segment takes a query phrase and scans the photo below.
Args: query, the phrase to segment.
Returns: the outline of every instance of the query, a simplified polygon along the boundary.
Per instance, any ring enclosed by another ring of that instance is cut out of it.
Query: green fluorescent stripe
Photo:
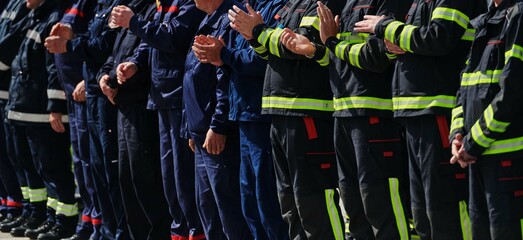
[[[505,153],[514,152],[523,150],[523,137],[517,137],[519,138],[506,139],[502,140],[494,141],[490,146],[483,154],[484,155],[491,155]]]
[[[334,109],[337,110],[351,109],[360,108],[364,108],[384,110],[388,110],[392,111],[392,99],[384,99],[372,97],[358,96],[354,96],[352,97],[348,97],[344,98],[334,99]]]
[[[334,111],[333,102],[334,101],[305,98],[295,98],[273,97],[262,97],[262,108],[274,108],[287,109],[306,110],[329,111]]]
[[[47,193],[45,188],[40,188],[42,189],[29,189],[29,196],[30,202],[37,202],[46,201],[47,199]]]
[[[264,47],[266,46],[262,45],[260,46],[259,46],[255,48],[254,47],[255,52],[257,52],[259,54],[265,54],[268,50]]]
[[[472,86],[482,84],[487,84],[498,83],[501,75],[502,74],[502,70],[488,70],[483,73],[480,71],[475,72],[471,73],[463,73],[462,78],[460,85],[463,86]]]
[[[337,205],[334,200],[334,192],[335,190],[330,189],[326,189],[325,191],[326,205],[330,220],[331,228],[332,226],[334,236],[336,240],[343,240],[344,236],[341,223],[338,211]]]
[[[417,28],[416,26],[406,25],[400,34],[400,47],[405,50],[411,52],[412,52],[410,45],[411,45],[411,40],[413,31]]]
[[[347,60],[344,53],[345,53],[346,49],[350,44],[350,43],[346,41],[342,41],[337,44],[335,48],[335,55],[339,58],[345,61]]]
[[[356,33],[354,34],[350,32],[342,32],[344,33],[339,33],[337,34],[337,38],[343,41],[346,41],[350,43],[350,44],[363,43],[369,38],[370,34],[366,33]]]
[[[315,17],[305,16],[304,18],[303,16],[301,23],[300,22],[300,27],[309,27],[311,26],[316,29],[319,30],[319,17]]]
[[[58,204],[58,200],[53,198],[49,198],[51,197],[47,198],[47,206],[55,210],[57,210]]]
[[[327,47],[324,55],[321,59],[317,61],[320,65],[321,66],[327,66],[329,63],[329,53],[330,51]]]
[[[58,206],[56,212],[57,216],[58,214],[62,214],[68,217],[74,216],[78,214],[78,206],[75,202],[75,204],[67,204],[60,202],[58,202]]]
[[[29,196],[29,188],[27,187],[22,187],[20,188],[23,196],[23,199],[27,199],[31,198]]]
[[[385,33],[385,39],[388,40],[393,43],[396,43],[395,38],[395,34],[397,29],[402,25],[405,25],[401,22],[397,21],[393,21],[386,26]]]
[[[471,130],[471,134],[475,142],[481,146],[485,148],[489,147],[492,142],[494,142],[494,139],[489,138],[485,135],[484,134],[479,124],[479,122],[476,122],[473,126]]]
[[[458,10],[450,8],[438,7],[433,11],[432,18],[432,20],[437,19],[442,19],[455,22],[456,23],[465,29],[467,29],[467,28],[469,21],[469,17]]]
[[[467,28],[464,34],[461,39],[461,40],[468,41],[473,41],[474,39],[475,33],[475,29],[473,29]]]
[[[505,53],[505,65],[511,57],[519,59],[521,61],[523,61],[523,48],[520,46],[516,44],[513,44],[511,49]]]
[[[464,127],[464,125],[463,118],[457,118],[453,120],[451,124],[450,131],[451,132],[455,131],[456,130]]]
[[[452,110],[452,119],[454,119],[459,115],[463,113],[463,108],[464,107],[460,106],[455,108]]]
[[[267,42],[268,41],[270,36],[275,30],[270,28],[263,31],[262,32],[258,37],[258,41],[261,45],[266,46]]]
[[[278,47],[280,40],[280,36],[282,35],[283,31],[283,29],[277,28],[272,34],[270,38],[270,40],[269,51],[273,54],[278,57],[280,57],[279,47]]]
[[[461,225],[463,240],[472,240],[472,234],[470,218],[469,219],[467,204],[465,201],[460,201],[459,204]]]
[[[423,109],[433,107],[454,108],[456,98],[453,96],[440,95],[436,96],[429,96],[407,97],[393,97],[393,110],[416,109]]]
[[[409,238],[406,219],[405,220],[405,215],[399,192],[399,182],[397,178],[389,178],[389,186],[392,206],[398,230],[400,237],[401,240],[408,240]]]
[[[523,219],[521,219],[520,222],[520,229],[521,227],[520,231],[521,229],[521,234],[523,237]]]
[[[353,45],[349,51],[349,60],[350,64],[356,67],[361,68],[359,61],[359,55],[362,48],[365,44],[363,43],[359,43],[361,44],[357,44]]]
[[[495,132],[505,132],[506,128],[511,124],[507,122],[502,122],[495,119],[494,118],[493,114],[494,116],[492,105],[489,105],[485,111],[484,112],[484,116],[487,128],[492,131]]]

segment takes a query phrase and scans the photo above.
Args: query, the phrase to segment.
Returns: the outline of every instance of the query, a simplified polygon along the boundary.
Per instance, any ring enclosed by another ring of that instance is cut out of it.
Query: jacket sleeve
[[[494,152],[501,151],[506,148],[510,148],[510,142],[495,142],[499,137],[503,135],[511,124],[523,124],[520,122],[514,122],[517,116],[523,114],[520,107],[514,107],[523,102],[523,83],[521,80],[523,76],[523,15],[517,4],[513,11],[507,15],[507,19],[509,19],[505,45],[505,64],[500,77],[499,82],[500,90],[485,110],[481,116],[472,127],[464,142],[466,151],[471,155],[477,157],[481,156],[486,150]]]
[[[129,29],[150,46],[164,52],[170,52],[179,51],[180,46],[190,46],[193,37],[198,28],[198,24],[204,18],[205,14],[196,8],[194,1],[186,1],[179,9],[179,14],[169,22],[158,23],[152,22],[138,18],[136,15],[131,18]],[[181,49],[182,51],[186,51],[188,49]]]
[[[344,41],[334,37],[330,37],[325,44],[330,51],[337,57],[349,63],[354,67],[370,71],[381,73],[388,69],[391,63],[391,60],[395,60],[395,55],[386,52],[387,50],[382,40],[375,37],[370,37],[366,42],[353,44],[349,41]]]
[[[256,54],[254,50],[250,47],[242,49],[230,48],[224,47],[221,51],[220,56],[225,65],[229,66],[232,70],[238,74],[244,75],[255,76],[264,76],[266,67],[266,61]]]
[[[452,141],[458,133],[465,135],[466,131],[464,128],[464,120],[463,109],[462,104],[461,91],[458,89],[456,101],[456,106],[453,108],[451,118],[451,122],[449,138],[450,142],[452,142]]]
[[[115,39],[116,39],[117,31],[108,27],[105,23],[100,35],[96,36],[92,36],[91,34],[77,34],[75,39],[67,42],[67,52],[72,53],[78,55],[84,59],[91,62],[103,64],[107,59],[107,57],[111,54]]]
[[[138,69],[145,69],[149,67],[149,60],[150,48],[148,44],[143,41],[143,38],[142,41],[138,47],[135,51],[133,56],[131,56],[128,60],[133,63],[137,65]]]
[[[18,20],[17,22],[12,21],[10,29],[4,34],[0,40],[0,47],[1,51],[0,58],[0,72],[7,72],[11,69],[11,64],[15,57],[18,52],[21,43],[25,35],[23,31],[25,24],[27,20],[27,16],[19,18],[15,18],[15,21]]]
[[[405,51],[421,55],[434,56],[440,56],[449,54],[452,51],[462,38],[473,32],[472,28],[468,28],[470,20],[469,13],[474,8],[470,1],[439,0],[436,4],[436,6],[432,12],[429,24],[422,26],[416,26],[403,23],[390,18],[382,20],[376,27],[376,34],[397,45]],[[475,0],[473,4],[483,4]]]
[[[51,112],[62,113],[67,113],[67,108],[66,95],[61,84],[60,84],[54,59],[54,55],[45,50],[45,55],[46,69],[48,74],[47,91],[47,96],[48,100],[47,111]],[[46,28],[45,37],[49,35],[53,23]]]

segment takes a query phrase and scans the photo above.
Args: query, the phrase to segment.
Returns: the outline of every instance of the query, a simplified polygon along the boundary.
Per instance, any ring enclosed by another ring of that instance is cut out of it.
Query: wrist
[[[315,44],[312,42],[310,42],[309,45],[309,47],[307,47],[306,54],[305,56],[310,59],[314,58],[315,54],[317,49]]]

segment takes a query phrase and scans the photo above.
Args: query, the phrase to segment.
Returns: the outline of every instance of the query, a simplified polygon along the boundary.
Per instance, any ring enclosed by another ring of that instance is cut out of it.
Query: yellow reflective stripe
[[[490,146],[483,154],[484,155],[491,155],[505,153],[514,152],[523,150],[523,137],[519,137],[517,138],[507,139],[494,141]]]
[[[461,86],[471,86],[481,84],[485,84],[498,83],[501,75],[502,74],[502,70],[487,70],[484,74],[480,71],[475,72],[471,73],[463,73],[461,82]]]
[[[398,230],[400,237],[401,240],[408,240],[409,238],[407,223],[404,212],[402,203],[399,192],[399,182],[397,178],[389,178],[389,185],[391,201],[394,214]]]
[[[325,100],[305,98],[296,98],[274,97],[262,97],[262,108],[274,108],[287,109],[306,110],[329,111],[334,111],[333,102],[332,100]]]
[[[30,199],[29,190],[29,188],[27,187],[21,187],[21,191],[23,196],[23,199]]]
[[[475,29],[473,29],[467,28],[461,39],[461,40],[468,41],[473,41],[474,39],[475,33]]]
[[[343,240],[344,238],[343,230],[340,219],[336,202],[334,200],[334,192],[335,190],[330,189],[326,189],[325,191],[326,205],[329,216],[331,227],[332,227],[334,236],[336,240]]]
[[[280,37],[282,35],[283,31],[284,30],[279,28],[275,30],[270,37],[269,46],[269,51],[273,54],[278,57],[280,57],[279,47]]]
[[[511,49],[509,51],[505,52],[505,65],[508,61],[510,57],[511,58],[513,57],[518,59],[521,61],[523,61],[523,48],[520,46],[516,44],[513,44]]]
[[[346,49],[350,44],[350,43],[346,41],[342,41],[337,44],[335,48],[335,55],[339,58],[345,61],[346,61],[345,53]]]
[[[37,189],[30,189],[29,187],[29,196],[30,202],[37,202],[46,201],[47,199],[47,193],[45,188]]]
[[[357,33],[353,34],[352,32],[342,32],[344,33],[339,33],[337,34],[337,38],[343,41],[346,41],[350,43],[351,44],[362,43],[366,42],[366,41],[370,35],[371,34],[365,33]]]
[[[453,108],[455,106],[455,102],[456,98],[453,96],[440,95],[436,96],[428,96],[406,97],[393,97],[393,110],[414,109],[423,109],[433,107]]]
[[[411,240],[421,240],[421,238],[417,235],[412,235],[411,238]]]
[[[451,133],[454,132],[454,131],[464,127],[464,123],[463,118],[457,118],[453,120],[451,124],[450,131]]]
[[[78,207],[77,203],[73,204],[67,204],[60,202],[58,202],[58,206],[56,212],[57,215],[60,214],[64,215],[68,217],[78,215]]]
[[[468,24],[470,20],[469,17],[460,11],[452,8],[437,7],[433,12],[432,16],[432,20],[437,19],[442,19],[455,22],[456,23],[465,29],[467,29]]]
[[[303,17],[301,22],[300,23],[300,27],[311,27],[311,26],[316,29],[319,30],[319,17],[316,17],[306,16],[304,17]]]
[[[266,53],[268,50],[264,47],[266,46],[263,45],[253,48],[255,52],[261,55]]]
[[[56,210],[57,210],[58,206],[58,200],[50,197],[48,197],[47,200],[47,205],[48,207],[53,209]]]
[[[510,122],[504,122],[496,120],[493,115],[494,115],[492,105],[489,105],[484,112],[484,118],[488,129],[494,132],[505,132],[505,131],[510,124]]]
[[[459,115],[463,113],[463,107],[461,106],[459,106],[455,108],[452,111],[452,117],[450,118],[454,119]]]
[[[472,234],[470,218],[469,219],[467,204],[465,201],[460,201],[459,203],[460,217],[461,228],[462,232],[463,240],[472,240]]]
[[[356,67],[361,68],[359,61],[359,55],[362,48],[365,44],[363,43],[359,43],[361,44],[357,44],[353,45],[349,51],[349,60],[350,64]]]
[[[397,56],[396,54],[385,52],[387,53],[385,53],[388,59],[390,60],[394,60],[398,57]]]
[[[495,141],[495,140],[486,136],[483,132],[480,126],[479,122],[476,122],[471,129],[471,134],[474,141],[481,146],[485,148],[489,147],[491,143]]]
[[[360,108],[368,108],[373,109],[388,110],[392,111],[392,99],[384,99],[372,97],[360,96],[351,96],[353,97],[337,98],[334,99],[334,109],[337,110],[349,109]]]
[[[412,52],[410,44],[411,44],[411,39],[413,31],[417,28],[417,26],[407,25],[405,25],[405,26],[400,34],[400,39],[399,46],[403,49],[407,51]]]
[[[264,46],[266,46],[267,42],[269,39],[271,35],[275,30],[270,28],[263,30],[262,32],[258,37],[257,39],[260,44]]]
[[[321,65],[319,66],[327,66],[329,63],[329,54],[330,50],[327,48],[325,48],[325,53],[323,57],[322,58],[322,59],[316,61]]]
[[[395,43],[395,34],[397,29],[402,25],[405,25],[401,22],[397,21],[393,21],[386,26],[385,33],[385,39],[391,41],[389,42]]]
[[[520,226],[521,234],[523,237],[523,219],[520,220]]]

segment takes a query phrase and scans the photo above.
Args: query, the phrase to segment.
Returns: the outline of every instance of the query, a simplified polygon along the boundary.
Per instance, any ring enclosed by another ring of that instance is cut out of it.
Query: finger
[[[50,32],[50,36],[52,36],[57,35],[60,27],[60,23],[56,23],[58,24],[55,24],[52,28]]]
[[[370,20],[375,18],[377,16],[371,15],[364,15],[364,18],[362,19],[366,20]]]
[[[236,12],[232,11],[234,10],[229,10],[228,13],[228,17],[231,22],[235,22],[233,21],[235,20],[237,16]]]
[[[250,4],[248,4],[247,2],[246,7],[249,13],[250,14],[254,16],[255,15],[257,15],[257,12],[252,8]]]
[[[337,15],[335,17],[336,28],[337,26],[339,29],[340,23],[340,17],[341,16]]]
[[[237,16],[238,16],[236,20],[246,18],[250,17],[249,16],[248,14],[238,7],[237,6],[233,6],[233,8],[237,14]],[[253,16],[255,13],[254,11],[254,13]]]

